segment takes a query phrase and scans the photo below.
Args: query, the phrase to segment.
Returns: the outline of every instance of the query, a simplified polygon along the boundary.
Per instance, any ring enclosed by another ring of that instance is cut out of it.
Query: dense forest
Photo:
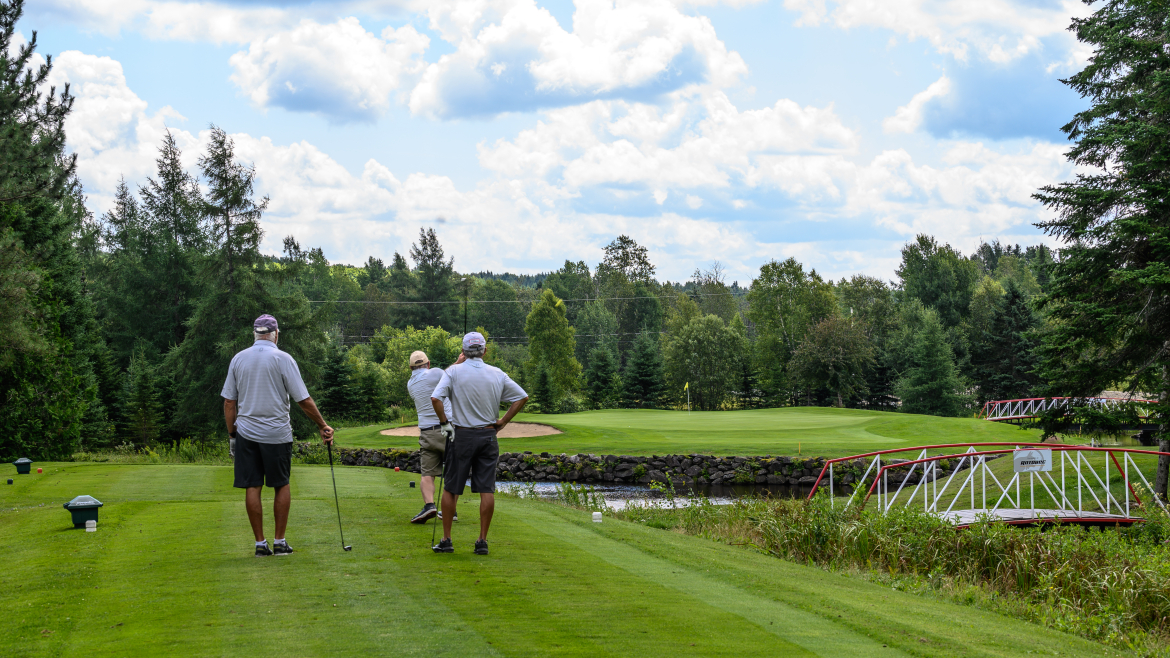
[[[36,38],[18,47],[12,39],[20,2],[0,7],[0,457],[67,458],[75,452],[177,440],[223,440],[219,392],[231,356],[251,344],[251,319],[268,312],[281,322],[281,347],[295,357],[325,416],[333,422],[385,423],[409,418],[407,354],[422,348],[439,367],[454,361],[462,332],[477,328],[490,338],[489,361],[505,370],[533,395],[529,411],[560,413],[606,408],[693,408],[703,410],[818,405],[955,416],[974,414],[986,400],[1051,395],[1088,395],[1106,386],[1159,392],[1170,390],[1162,320],[1165,276],[1162,252],[1126,246],[1162,224],[1105,222],[1077,206],[1080,181],[1042,190],[1036,198],[1064,214],[1043,228],[1069,244],[1064,250],[986,242],[967,255],[924,234],[904,245],[894,281],[861,275],[831,281],[793,259],[767,261],[746,287],[728,281],[719,262],[697,263],[689,281],[660,280],[650,251],[626,235],[614,236],[599,263],[566,261],[557,271],[535,274],[459,273],[457,255],[445,253],[439,232],[423,225],[407,254],[371,254],[363,265],[331,263],[322,251],[285,236],[281,254],[262,253],[263,221],[268,201],[255,193],[256,170],[236,155],[231,137],[216,127],[195,168],[184,168],[178,145],[169,135],[159,144],[154,176],[120,183],[114,206],[100,216],[91,213],[66,145],[65,122],[73,102],[69,89],[46,89],[52,60],[35,63]],[[1117,275],[1135,263],[1149,265],[1146,279]],[[308,421],[293,413],[296,434],[309,435]],[[1128,233],[1101,233],[1101,226],[1125,228]]]

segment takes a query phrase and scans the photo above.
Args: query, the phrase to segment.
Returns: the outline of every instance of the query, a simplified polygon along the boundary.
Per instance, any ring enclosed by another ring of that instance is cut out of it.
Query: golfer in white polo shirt
[[[445,482],[441,501],[444,538],[432,549],[437,553],[452,553],[451,528],[457,502],[470,476],[472,493],[480,493],[480,533],[474,547],[475,554],[488,555],[488,545],[486,539],[494,511],[495,476],[499,453],[497,434],[526,404],[528,397],[524,390],[500,369],[483,362],[487,349],[485,338],[478,331],[464,335],[462,361],[448,368],[432,394],[432,406],[440,422],[443,434],[452,440],[446,455]],[[503,418],[499,418],[500,403],[511,403]],[[452,418],[448,416],[443,400],[449,400]]]
[[[414,351],[409,357],[409,366],[412,372],[407,385],[408,392],[414,400],[418,419],[420,455],[420,487],[424,503],[423,509],[411,519],[412,523],[421,524],[436,516],[438,512],[434,503],[435,477],[441,475],[446,441],[440,429],[440,424],[431,403],[431,397],[443,374],[442,369],[432,369],[428,356],[423,351]],[[452,414],[450,402],[445,402],[444,408],[448,417]]]

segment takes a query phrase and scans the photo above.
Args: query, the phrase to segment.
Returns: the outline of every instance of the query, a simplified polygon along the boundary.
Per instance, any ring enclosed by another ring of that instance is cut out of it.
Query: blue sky
[[[166,129],[175,134],[193,167],[212,123],[234,135],[239,155],[257,166],[259,190],[273,199],[264,221],[266,249],[276,252],[284,235],[295,235],[304,246],[322,246],[330,260],[353,263],[406,251],[422,226],[434,227],[459,270],[551,270],[567,259],[598,262],[603,245],[622,232],[648,246],[661,277],[678,280],[718,259],[732,278],[746,283],[766,260],[793,256],[828,276],[893,275],[901,245],[922,231],[969,252],[982,238],[1031,244],[1047,240],[1032,224],[1048,216],[1030,197],[1037,187],[1072,177],[1059,127],[1085,105],[1058,80],[1079,69],[1090,55],[1066,30],[1071,18],[1089,10],[1073,1],[787,0],[783,2],[499,0],[196,3],[177,0],[44,0],[29,5],[20,32],[38,31],[39,53],[54,55],[56,83],[70,82],[78,99],[68,129],[93,212],[105,212],[119,176],[137,184],[152,173],[155,151]]]

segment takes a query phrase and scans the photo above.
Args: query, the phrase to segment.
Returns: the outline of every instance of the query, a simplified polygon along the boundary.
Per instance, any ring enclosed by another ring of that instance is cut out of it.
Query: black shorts
[[[444,489],[454,495],[463,495],[466,481],[470,478],[472,493],[494,493],[495,489],[496,473],[499,451],[495,429],[490,427],[478,429],[455,427],[455,436],[446,454],[445,480]]]
[[[237,434],[234,464],[234,487],[239,488],[260,487],[266,485],[273,488],[279,488],[289,484],[291,468],[292,442],[276,444],[261,443],[246,439]]]

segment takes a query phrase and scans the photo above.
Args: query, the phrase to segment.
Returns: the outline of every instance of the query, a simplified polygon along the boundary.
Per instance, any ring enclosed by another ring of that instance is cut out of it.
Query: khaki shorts
[[[420,449],[420,471],[422,476],[439,477],[442,473],[442,462],[444,454],[445,442],[443,435],[439,429],[420,431],[419,443]]]

